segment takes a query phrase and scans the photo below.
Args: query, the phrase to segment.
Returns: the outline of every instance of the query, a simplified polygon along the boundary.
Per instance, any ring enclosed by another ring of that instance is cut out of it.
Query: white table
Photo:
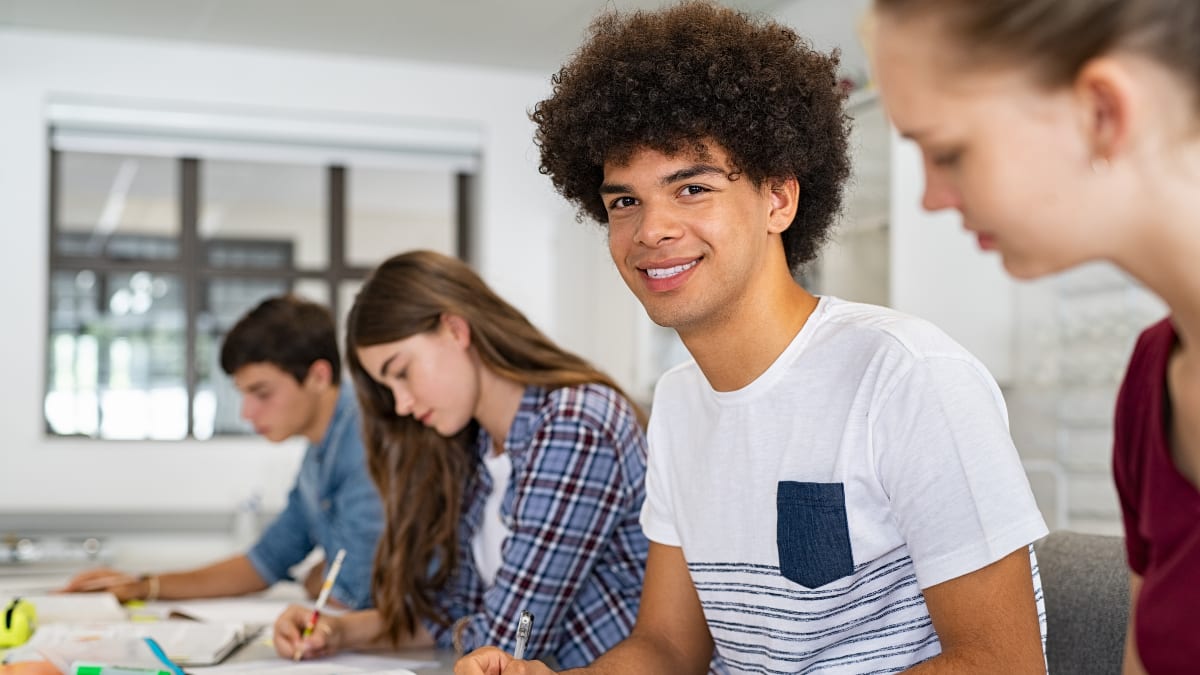
[[[278,657],[268,638],[256,637],[241,647],[219,665],[205,668],[187,668],[189,673],[220,675],[233,675],[237,673],[272,673],[276,671],[289,670],[310,675],[329,675],[336,673],[367,673],[410,668],[414,662],[430,664],[410,669],[421,675],[452,675],[455,656],[448,650],[421,649],[392,652],[351,653],[294,664]],[[137,615],[165,616],[172,608],[181,608],[203,619],[255,624],[270,623],[290,603],[308,604],[299,584],[282,583],[261,594],[237,598],[185,601],[160,601],[129,609],[131,618]],[[40,595],[60,587],[66,580],[60,576],[46,577],[23,575],[19,577],[0,576],[0,598],[14,595]]]

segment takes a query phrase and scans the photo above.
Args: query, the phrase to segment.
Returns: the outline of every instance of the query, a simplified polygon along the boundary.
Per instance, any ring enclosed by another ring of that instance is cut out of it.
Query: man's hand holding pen
[[[553,671],[540,661],[528,661],[516,660],[511,655],[496,647],[483,647],[465,655],[456,662],[454,670],[455,675],[554,675]]]
[[[542,675],[554,673],[540,661],[522,661],[533,626],[533,616],[530,612],[522,611],[518,621],[515,650],[511,655],[495,647],[484,647],[462,657],[455,665],[455,675]]]

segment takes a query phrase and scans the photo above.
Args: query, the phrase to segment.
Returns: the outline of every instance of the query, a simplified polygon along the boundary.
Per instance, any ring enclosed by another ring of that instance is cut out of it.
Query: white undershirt
[[[481,527],[475,532],[472,542],[472,549],[477,570],[485,585],[491,587],[502,562],[501,545],[511,532],[500,516],[501,504],[510,480],[512,469],[511,461],[507,453],[493,454],[489,453],[484,459],[484,464],[491,477],[494,486],[484,505]]]

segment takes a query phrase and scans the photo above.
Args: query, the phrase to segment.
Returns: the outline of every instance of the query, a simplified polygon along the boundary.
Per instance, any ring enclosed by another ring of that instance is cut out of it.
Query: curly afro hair
[[[797,177],[800,189],[800,208],[782,237],[789,266],[794,272],[816,257],[840,208],[843,185],[849,173],[848,143],[849,123],[837,83],[838,52],[827,55],[815,51],[790,28],[707,2],[687,2],[659,11],[603,14],[591,23],[590,38],[552,79],[553,95],[535,106],[530,117],[536,125],[535,141],[541,152],[540,172],[549,176],[558,192],[595,220],[607,224],[607,211],[599,193],[605,162],[626,162],[638,149],[649,148],[671,155],[686,151],[702,153],[707,141],[715,141],[728,153],[736,174],[744,174],[757,186],[769,178]]]

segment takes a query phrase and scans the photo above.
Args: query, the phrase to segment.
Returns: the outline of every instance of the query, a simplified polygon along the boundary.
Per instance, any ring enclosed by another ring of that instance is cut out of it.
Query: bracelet
[[[469,615],[460,618],[453,623],[452,630],[452,641],[456,657],[460,657],[464,655],[465,650],[462,641],[463,633],[471,618]]]
[[[148,586],[147,593],[143,600],[147,602],[152,602],[157,600],[159,596],[160,587],[158,575],[148,575],[144,574],[139,577],[139,581],[146,581]]]

